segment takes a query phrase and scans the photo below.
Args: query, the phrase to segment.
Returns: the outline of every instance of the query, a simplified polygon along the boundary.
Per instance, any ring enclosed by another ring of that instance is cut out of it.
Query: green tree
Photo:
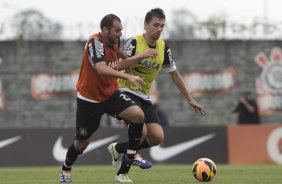
[[[14,39],[19,40],[54,40],[61,39],[62,35],[62,25],[56,22],[52,21],[46,17],[40,12],[36,10],[26,10],[16,14],[12,19],[11,23],[11,27],[14,29],[15,33]]]
[[[200,30],[203,30],[207,32],[209,36],[207,36],[211,39],[217,39],[221,38],[224,39],[227,26],[226,28],[227,22],[226,24],[225,16],[221,15],[212,15],[205,21],[200,22],[199,25],[198,24]]]
[[[169,25],[167,34],[169,39],[177,40],[184,39],[194,38],[197,24],[197,20],[195,15],[191,12],[187,10],[183,9],[178,9],[180,10],[173,10],[172,15],[173,13],[173,17],[170,24]]]

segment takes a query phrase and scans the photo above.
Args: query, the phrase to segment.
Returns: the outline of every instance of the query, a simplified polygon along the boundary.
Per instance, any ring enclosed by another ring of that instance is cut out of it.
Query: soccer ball
[[[201,158],[197,160],[196,160],[192,167],[192,172],[194,176],[197,180],[202,182],[206,182],[210,181],[214,179],[216,174],[216,166],[214,162],[210,159],[206,158]]]

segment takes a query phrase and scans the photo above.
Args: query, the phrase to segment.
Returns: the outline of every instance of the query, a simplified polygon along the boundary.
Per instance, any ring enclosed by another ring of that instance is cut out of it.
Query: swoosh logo
[[[21,140],[21,136],[18,136],[4,140],[0,141],[0,149],[13,143],[19,140],[20,138]]]
[[[213,133],[201,137],[190,140],[179,144],[167,147],[163,147],[157,146],[151,148],[150,150],[150,154],[153,159],[157,161],[163,161],[175,156],[181,153],[198,145],[214,137],[216,135]]]
[[[68,148],[65,148],[62,144],[63,137],[61,136],[60,136],[55,143],[53,149],[52,154],[53,152],[53,156],[55,159],[56,160],[60,162],[63,162],[65,159]],[[110,137],[98,140],[91,142],[83,153],[84,154],[89,152],[95,149],[111,142],[117,139],[118,139],[119,135],[115,135]]]

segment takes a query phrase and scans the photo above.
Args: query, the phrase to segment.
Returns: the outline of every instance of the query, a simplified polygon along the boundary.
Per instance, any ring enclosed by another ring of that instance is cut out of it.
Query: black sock
[[[140,150],[144,148],[148,148],[151,147],[148,142],[146,138],[139,147],[138,150]]]
[[[129,141],[127,150],[126,155],[127,155],[129,159],[134,159],[134,157],[136,154],[141,140],[143,127],[143,124],[135,124],[131,123],[128,130]]]
[[[117,143],[115,147],[116,151],[119,153],[125,153],[127,149],[128,145],[128,142],[124,142],[122,143]]]
[[[116,151],[121,154],[122,153],[126,153],[127,148],[128,146],[128,142],[125,142],[121,143],[117,143],[115,147]],[[138,150],[141,150],[142,149],[151,147],[148,142],[146,138],[138,148]]]
[[[129,159],[134,159],[134,155],[135,155],[140,143],[141,137],[142,136],[143,124],[136,124],[130,123],[129,126],[128,130],[128,134],[129,140],[127,148],[124,155],[125,156],[127,155]],[[131,165],[128,165],[123,162],[122,162],[121,166],[117,174],[117,175],[121,174],[125,174],[129,172],[130,166]],[[120,151],[124,150],[125,147],[127,143],[121,143],[120,145],[116,146],[116,150],[117,149]]]
[[[141,137],[142,136],[143,124],[137,124],[131,123],[129,124],[128,133],[129,141],[127,150],[135,151],[137,150],[140,143]],[[129,153],[132,154],[134,153]]]
[[[123,142],[125,143],[118,143],[115,148],[118,153],[123,153],[127,154],[126,153],[128,142]],[[117,175],[122,174],[129,173],[129,171],[131,167],[131,165],[128,165],[123,162],[122,162],[121,166],[117,174]],[[138,150],[140,150],[144,148],[148,148],[151,147],[148,142],[146,138],[139,147]]]
[[[127,174],[129,172],[131,165],[128,165],[123,162],[122,162],[121,166],[118,172],[117,171],[117,175],[122,174]],[[125,154],[124,155],[125,157]]]
[[[75,149],[74,144],[74,142],[68,149],[66,156],[65,162],[62,167],[62,170],[69,171],[71,170],[73,164],[76,160],[81,153],[82,155],[82,152],[79,152]]]

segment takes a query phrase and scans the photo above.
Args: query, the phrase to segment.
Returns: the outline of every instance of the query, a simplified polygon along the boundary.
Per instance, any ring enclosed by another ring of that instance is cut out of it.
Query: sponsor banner
[[[31,83],[31,93],[33,98],[37,100],[47,98],[52,96],[56,96],[64,94],[71,94],[76,93],[76,89],[75,86],[79,75],[77,71],[73,72],[72,72],[64,74],[57,74],[49,73],[39,74],[32,76]]]
[[[40,165],[57,165],[63,162],[68,148],[72,143],[74,139],[74,129],[2,129],[0,132],[0,155],[1,159],[0,166],[17,166]],[[77,160],[76,164],[94,164],[111,163],[111,159],[107,151],[107,147],[110,143],[115,141],[122,140],[120,135],[126,136],[126,129],[100,129],[92,138],[91,142],[89,146],[82,156]]]
[[[236,81],[236,73],[234,69],[232,68],[228,68],[226,69],[214,72],[197,72],[184,75],[183,78],[191,94],[197,95],[201,95],[209,93],[218,93],[222,92],[223,93],[232,91],[235,87]]]
[[[74,141],[74,129],[3,129],[0,132],[0,155],[1,159],[0,166],[16,166],[39,165],[56,165],[60,164],[64,161],[68,146]],[[153,148],[141,150],[140,152],[143,157],[155,163],[170,163],[191,164],[197,159],[201,157],[209,157],[217,163],[227,163],[226,127],[187,127],[183,128],[169,127],[164,129],[165,135],[165,139],[162,145]],[[84,165],[87,164],[111,164],[111,159],[107,149],[108,145],[113,142],[123,142],[128,140],[127,133],[127,128],[100,128],[93,136],[88,147],[75,163]]]
[[[262,94],[264,95],[259,95],[258,100],[259,113],[263,115],[272,114],[270,113],[277,112],[281,112],[282,110],[282,94],[278,95],[272,94]]]
[[[1,93],[0,91],[0,112],[4,112],[6,108],[5,107],[5,97],[4,93]]]
[[[144,158],[151,158],[152,161],[160,163],[169,163],[171,164],[176,163],[180,164],[193,163],[198,159],[204,157],[210,158],[216,163],[227,163],[228,159],[227,154],[227,142],[226,127],[168,127],[164,129],[165,137],[164,141],[161,145],[150,148],[149,155]]]
[[[228,155],[230,164],[254,164],[271,163],[275,163],[282,164],[282,126],[274,125],[267,126],[261,125],[243,125],[241,126],[232,126],[228,127]]]

